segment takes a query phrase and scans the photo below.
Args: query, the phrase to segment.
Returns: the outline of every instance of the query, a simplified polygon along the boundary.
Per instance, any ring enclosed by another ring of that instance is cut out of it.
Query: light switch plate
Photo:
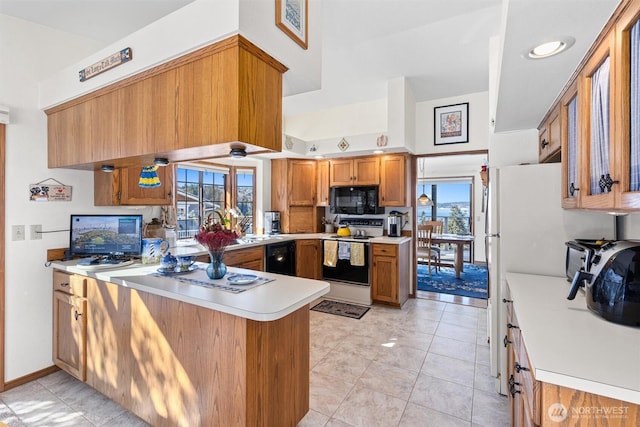
[[[25,240],[25,225],[13,225],[12,228],[12,241],[18,241]]]
[[[30,239],[33,240],[38,240],[42,239],[42,225],[38,224],[39,225],[30,225]]]

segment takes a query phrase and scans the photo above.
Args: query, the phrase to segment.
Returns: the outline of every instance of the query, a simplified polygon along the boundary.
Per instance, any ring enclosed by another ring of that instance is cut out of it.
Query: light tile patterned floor
[[[489,348],[486,342],[486,309],[422,299],[408,300],[402,310],[375,305],[362,319],[357,320],[311,311],[311,366],[310,411],[298,427],[379,426],[384,427],[509,426],[508,400],[494,391],[489,369]],[[146,426],[144,422],[89,387],[60,371],[46,377],[0,394],[0,420],[11,426]]]

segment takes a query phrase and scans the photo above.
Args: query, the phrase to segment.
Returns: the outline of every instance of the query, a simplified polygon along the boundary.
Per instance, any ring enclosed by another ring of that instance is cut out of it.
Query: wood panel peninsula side
[[[238,294],[179,281],[174,277],[164,277],[153,274],[157,266],[135,265],[119,269],[88,272],[77,269],[74,262],[53,263],[55,282],[86,282],[86,310],[80,318],[86,323],[86,336],[77,336],[76,346],[86,346],[86,383],[155,426],[296,426],[309,410],[309,303],[328,291],[329,285],[324,282],[260,272],[260,275],[274,280]],[[230,267],[230,273],[252,271]],[[60,275],[68,275],[69,281],[62,280]],[[66,335],[59,330],[54,337]]]

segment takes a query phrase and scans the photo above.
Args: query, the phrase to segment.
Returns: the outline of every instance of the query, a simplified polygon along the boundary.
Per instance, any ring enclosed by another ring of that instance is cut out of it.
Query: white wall
[[[84,57],[57,73],[49,76],[40,84],[40,105],[43,109],[92,91],[232,35],[239,33],[277,59],[290,69],[285,75],[283,85],[284,94],[292,94],[320,88],[321,17],[319,0],[309,1],[309,49],[303,50],[275,26],[275,5],[274,1],[254,0],[196,0],[191,3],[110,45]],[[130,46],[133,52],[132,60],[84,82],[78,81],[78,71]]]
[[[446,98],[430,101],[420,102],[416,104],[416,150],[416,154],[427,154],[477,150],[488,149],[489,105],[488,92],[479,92],[451,98]],[[437,107],[469,102],[469,143],[438,145],[434,146],[434,108]]]
[[[6,175],[5,201],[6,207],[6,255],[5,380],[10,381],[52,365],[52,270],[45,266],[47,249],[68,247],[69,213],[88,213],[99,211],[93,205],[93,176],[91,172],[47,168],[47,137],[46,116],[38,107],[37,83],[42,79],[99,47],[98,42],[80,38],[0,14],[1,72],[0,103],[11,108],[11,122],[6,128]],[[73,187],[72,202],[29,202],[29,184],[52,178]],[[26,241],[11,241],[11,225],[26,225]],[[41,224],[43,231],[57,231],[41,235],[43,240],[30,240],[28,229],[30,224]],[[150,207],[141,211],[149,220],[152,213]],[[100,208],[100,212],[117,210]]]
[[[489,144],[489,162],[491,167],[498,167],[528,163],[533,164],[538,163],[538,129],[529,129],[520,131],[501,133],[491,133]]]

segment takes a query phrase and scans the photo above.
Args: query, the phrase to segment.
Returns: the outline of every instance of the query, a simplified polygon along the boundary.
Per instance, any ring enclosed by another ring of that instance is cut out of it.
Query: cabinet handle
[[[69,287],[70,283],[69,285],[69,282],[62,282],[64,283],[60,283],[60,287]]]
[[[509,340],[508,341],[507,335],[505,335],[503,341],[505,349],[509,343],[510,344],[513,342]]]
[[[513,324],[509,323],[507,323],[507,328],[512,329],[519,329],[519,327]]]
[[[505,298],[503,298],[502,301],[504,303],[512,303],[513,301],[514,300],[509,300]]]
[[[520,385],[520,383],[516,382],[515,381],[513,375],[511,375],[509,381],[509,387],[510,393],[512,398],[515,398],[515,394],[521,393],[521,391],[516,389],[515,387],[516,385]]]
[[[602,192],[606,192],[604,191],[610,192],[613,185],[619,183],[619,181],[617,180],[613,180],[608,172],[606,175],[601,175],[601,177],[599,181],[599,186]]]
[[[575,192],[581,190],[578,188],[574,186],[576,185],[572,182],[569,188],[570,197],[571,196],[573,196]]]
[[[79,314],[77,310],[75,310],[75,317],[74,315],[76,322],[81,315],[82,317],[82,315],[80,312]]]
[[[541,143],[541,148],[543,148],[544,149],[548,144],[549,146],[549,142],[545,139],[543,139]]]
[[[521,365],[516,361],[514,365],[514,369],[515,369],[517,373],[520,373],[522,371],[529,371],[529,368],[526,367]]]

